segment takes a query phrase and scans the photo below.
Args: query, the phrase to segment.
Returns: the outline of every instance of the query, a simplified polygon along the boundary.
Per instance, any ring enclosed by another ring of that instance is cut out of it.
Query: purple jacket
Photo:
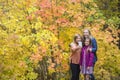
[[[84,46],[82,49],[80,57],[80,64],[82,67],[83,59],[85,52],[86,50],[85,62],[86,60],[85,65],[86,63],[86,67],[90,67],[93,66],[94,55],[95,54],[91,52],[87,52],[87,50],[88,46]],[[90,46],[89,45],[89,47],[90,47]]]

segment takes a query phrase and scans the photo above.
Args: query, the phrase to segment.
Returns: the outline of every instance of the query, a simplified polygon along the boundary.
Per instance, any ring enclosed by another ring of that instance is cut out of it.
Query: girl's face
[[[76,39],[76,42],[80,42],[81,41],[81,37],[79,35]]]
[[[91,40],[87,39],[85,41],[85,46],[86,46],[90,45],[90,41]]]
[[[83,31],[85,32],[83,33],[85,37],[88,37],[90,35],[88,30],[87,29]]]

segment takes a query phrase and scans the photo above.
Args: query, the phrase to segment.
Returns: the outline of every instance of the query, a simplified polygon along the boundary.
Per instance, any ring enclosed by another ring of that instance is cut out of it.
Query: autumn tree
[[[37,80],[35,79],[42,80],[66,80],[70,79],[69,57],[70,53],[69,49],[69,45],[72,41],[75,33],[80,33],[81,35],[84,33],[82,33],[85,28],[89,28],[91,31],[93,36],[97,39],[98,45],[98,50],[97,54],[98,56],[98,60],[95,67],[95,75],[97,80],[111,80],[119,80],[120,70],[119,65],[120,51],[118,48],[120,38],[119,37],[120,31],[118,27],[117,28],[119,21],[119,17],[114,15],[114,17],[112,17],[112,13],[108,10],[110,17],[103,11],[108,11],[106,10],[102,11],[99,5],[103,5],[101,4],[103,1],[96,2],[96,0],[5,0],[1,0],[0,3],[0,33],[1,31],[0,38],[0,67],[0,79],[5,80],[11,79],[12,80]],[[112,2],[108,2],[111,6],[112,9]]]

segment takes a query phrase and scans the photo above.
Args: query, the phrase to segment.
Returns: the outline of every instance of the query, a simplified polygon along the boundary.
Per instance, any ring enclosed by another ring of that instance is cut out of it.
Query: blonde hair
[[[84,31],[87,30],[89,34],[89,38],[92,39],[93,37],[90,30],[88,29],[84,29]],[[85,39],[84,35],[83,38]]]

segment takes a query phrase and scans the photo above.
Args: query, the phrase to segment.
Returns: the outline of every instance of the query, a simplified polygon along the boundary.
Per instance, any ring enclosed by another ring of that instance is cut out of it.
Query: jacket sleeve
[[[89,66],[93,66],[94,55],[95,54],[91,52],[91,53],[88,54],[90,55],[89,58],[90,56],[88,66],[91,67]]]
[[[92,51],[94,54],[97,50],[97,44],[96,39],[92,39]]]

